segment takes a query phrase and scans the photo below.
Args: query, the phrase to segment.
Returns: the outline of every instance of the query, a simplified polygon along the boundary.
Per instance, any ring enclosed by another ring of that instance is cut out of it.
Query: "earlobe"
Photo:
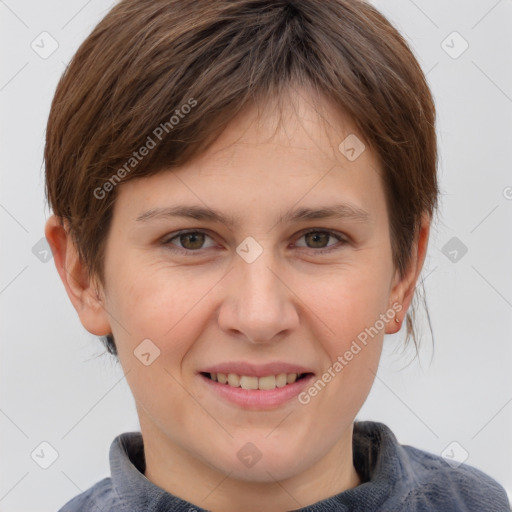
[[[106,335],[111,332],[108,315],[102,304],[95,285],[88,276],[86,266],[79,256],[68,229],[68,224],[64,218],[63,224],[57,216],[53,215],[47,221],[45,227],[45,235],[52,251],[56,268],[72,303],[78,314],[82,325],[91,333],[98,336]]]

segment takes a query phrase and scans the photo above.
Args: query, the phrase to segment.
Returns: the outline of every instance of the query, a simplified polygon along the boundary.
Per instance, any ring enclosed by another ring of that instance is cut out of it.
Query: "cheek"
[[[326,356],[322,372],[302,396],[301,402],[312,411],[311,416],[321,418],[325,427],[324,434],[326,440],[338,435],[340,428],[347,427],[352,422],[365,401],[371,389],[379,363],[384,335],[380,315],[386,311],[386,296],[372,280],[366,283],[358,279],[351,282],[332,283],[322,287],[323,291],[311,296],[311,304],[315,306],[313,310],[322,322],[316,322],[320,329],[315,333],[323,352]]]
[[[208,319],[204,309],[208,306],[207,293],[218,279],[209,278],[195,279],[192,287],[190,276],[185,272],[155,266],[147,268],[144,273],[118,270],[116,277],[127,276],[119,287],[115,289],[110,302],[112,321],[118,348],[119,358],[135,400],[144,418],[150,418],[164,430],[176,422],[176,417],[186,418],[190,413],[190,398],[183,384],[183,363],[205,326]],[[142,353],[149,353],[149,365],[144,363]]]
[[[316,281],[316,286],[309,287],[307,304],[310,317],[318,319],[312,323],[318,327],[315,335],[327,357],[323,375],[319,376],[321,380],[311,392],[311,402],[328,414],[335,425],[345,420],[348,411],[353,411],[354,416],[365,400],[371,388],[380,358],[385,329],[385,324],[380,315],[387,312],[390,273],[388,261],[372,261],[372,265],[364,265],[364,270],[357,266],[340,268],[327,278]]]
[[[120,338],[120,349],[133,352],[144,339],[150,339],[161,350],[161,357],[173,362],[174,365],[189,348],[190,341],[198,336],[202,327],[201,312],[204,307],[204,299],[217,280],[213,276],[198,278],[185,270],[139,264],[136,271],[120,267],[111,274],[112,283],[119,283],[111,288],[107,307],[111,318],[111,325]]]
[[[324,326],[323,338],[331,340],[330,356],[335,351],[337,356],[351,340],[356,338],[361,331],[374,325],[380,314],[386,312],[389,296],[389,284],[391,275],[386,262],[373,261],[371,265],[360,265],[346,266],[330,273],[315,281],[309,280],[301,295],[307,298],[307,307],[318,317],[316,324]]]

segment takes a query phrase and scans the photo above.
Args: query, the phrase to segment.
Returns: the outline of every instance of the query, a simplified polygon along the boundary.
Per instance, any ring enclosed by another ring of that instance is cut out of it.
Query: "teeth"
[[[240,386],[240,378],[238,375],[231,373],[227,376],[229,386],[238,387]]]
[[[297,374],[293,373],[291,374],[287,374],[287,383],[289,384],[295,382],[297,377]]]
[[[294,383],[301,374],[293,373],[288,374],[284,373],[260,377],[250,376],[241,376],[231,373],[227,374],[221,373],[209,373],[210,377],[213,381],[217,381],[222,384],[227,384],[233,387],[240,387],[247,390],[254,390],[258,389],[263,390],[272,390],[276,388],[284,387],[285,385]]]
[[[284,387],[287,383],[287,375],[284,373],[283,373],[276,376],[276,386],[279,387]]]
[[[273,374],[269,376],[265,376],[258,379],[258,388],[264,390],[270,390],[275,389],[276,385],[276,378]]]
[[[258,381],[259,381],[258,377],[245,376],[241,376],[239,380],[240,384],[240,388],[248,390],[253,390],[258,389]]]

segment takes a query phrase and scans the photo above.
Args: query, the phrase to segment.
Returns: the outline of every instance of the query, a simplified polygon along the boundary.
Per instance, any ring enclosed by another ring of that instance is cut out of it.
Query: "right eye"
[[[211,238],[208,234],[203,231],[195,230],[188,230],[186,231],[181,231],[166,239],[162,243],[167,246],[168,246],[170,250],[182,253],[185,252],[196,252],[205,248],[203,245],[206,238]],[[177,240],[181,246],[172,241]],[[214,246],[213,244],[208,247]]]

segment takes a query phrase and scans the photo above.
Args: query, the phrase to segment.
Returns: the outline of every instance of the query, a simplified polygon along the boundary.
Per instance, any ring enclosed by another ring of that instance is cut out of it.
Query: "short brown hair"
[[[297,85],[308,85],[339,106],[351,118],[369,148],[376,153],[382,168],[395,268],[403,275],[410,260],[412,244],[424,213],[432,216],[437,205],[437,150],[434,103],[423,72],[403,37],[371,4],[358,0],[123,0],[110,11],[81,45],[61,78],[52,103],[46,131],[46,197],[56,216],[68,222],[71,236],[90,274],[104,284],[103,256],[117,190],[116,183],[146,176],[183,164],[209,147],[232,118],[251,102],[265,101]],[[143,158],[127,166],[135,152],[153,140],[158,126],[167,133]],[[413,322],[407,314],[407,340],[411,333],[416,344]],[[104,340],[110,353],[117,352],[111,335]]]

